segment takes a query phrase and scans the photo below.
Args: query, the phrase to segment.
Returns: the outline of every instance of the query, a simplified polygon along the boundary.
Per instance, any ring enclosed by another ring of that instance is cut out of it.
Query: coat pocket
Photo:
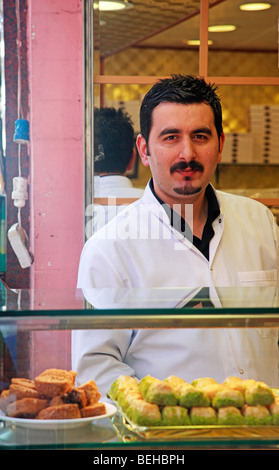
[[[277,270],[266,270],[264,271],[239,272],[238,274],[241,286],[243,287],[252,286],[276,286],[277,284]]]

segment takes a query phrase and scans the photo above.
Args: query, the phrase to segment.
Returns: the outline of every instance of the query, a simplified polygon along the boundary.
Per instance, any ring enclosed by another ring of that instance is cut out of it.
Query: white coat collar
[[[141,201],[145,204],[155,205],[156,209],[157,212],[159,206],[161,208],[160,215],[162,211],[162,213],[161,218],[166,221],[167,219],[169,222],[169,217],[168,217],[166,212],[158,200],[154,195],[150,187],[150,179],[148,183],[146,186],[143,197],[142,196]],[[211,183],[209,183],[213,190],[216,196],[219,205],[221,218],[223,219],[222,208],[222,200],[220,196],[220,192],[215,189]]]
[[[154,214],[165,224],[169,227],[169,228],[182,243],[188,246],[193,250],[197,252],[197,254],[203,257],[204,256],[193,244],[187,237],[185,237],[177,230],[171,225],[169,217],[167,213],[162,205],[154,195],[150,187],[150,182],[147,183],[143,197],[139,200],[144,204],[149,205],[148,210]],[[216,196],[219,206],[220,210],[220,214],[217,219],[213,220],[213,224],[215,235],[211,241],[210,248],[210,264],[211,264],[222,236],[224,224],[223,225],[224,215],[221,211],[221,200],[220,196],[213,186],[211,185],[214,192]]]

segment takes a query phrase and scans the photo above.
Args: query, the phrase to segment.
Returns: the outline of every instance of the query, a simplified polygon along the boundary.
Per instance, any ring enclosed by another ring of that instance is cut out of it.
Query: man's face
[[[206,187],[214,174],[217,164],[220,160],[224,142],[224,134],[219,141],[214,121],[214,115],[211,107],[204,103],[197,103],[185,105],[178,103],[163,102],[153,110],[152,119],[152,125],[149,136],[148,151],[145,139],[140,134],[137,141],[138,150],[144,165],[150,167],[152,173],[155,192],[163,201],[169,204],[180,202],[191,203],[198,197],[203,195]]]

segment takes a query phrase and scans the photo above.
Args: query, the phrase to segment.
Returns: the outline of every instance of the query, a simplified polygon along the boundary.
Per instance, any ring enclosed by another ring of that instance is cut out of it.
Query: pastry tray
[[[273,425],[251,426],[253,425],[196,425],[174,426],[140,426],[132,422],[125,414],[117,402],[112,400],[117,408],[117,414],[110,418],[120,438],[125,441],[130,441],[138,438],[141,440],[199,440],[220,440],[224,439],[243,440],[270,440],[279,444],[279,426]]]

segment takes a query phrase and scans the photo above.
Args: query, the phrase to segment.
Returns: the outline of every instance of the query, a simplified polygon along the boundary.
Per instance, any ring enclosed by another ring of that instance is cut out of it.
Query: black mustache
[[[204,168],[202,164],[194,160],[192,160],[189,162],[181,161],[173,165],[170,170],[171,174],[175,171],[178,170],[182,170],[182,171],[188,168],[189,168],[192,170],[197,170],[203,172]]]

